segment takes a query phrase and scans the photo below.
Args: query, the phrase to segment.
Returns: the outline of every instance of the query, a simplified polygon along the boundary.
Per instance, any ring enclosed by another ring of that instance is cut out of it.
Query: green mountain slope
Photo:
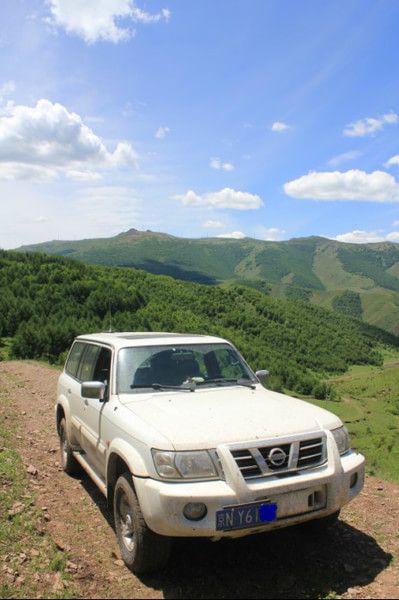
[[[284,387],[306,394],[313,392],[319,397],[325,397],[330,392],[324,384],[320,383],[326,374],[343,372],[352,364],[382,364],[381,343],[399,347],[399,338],[361,322],[307,303],[272,298],[254,289],[234,284],[224,287],[203,285],[175,280],[169,277],[157,276],[133,269],[91,266],[66,258],[48,256],[41,254],[0,251],[0,339],[5,338],[13,356],[25,358],[44,358],[53,362],[60,360],[77,333],[108,330],[109,324],[109,307],[113,308],[113,327],[117,330],[159,330],[217,334],[232,340],[255,368],[269,367],[273,375],[269,383],[276,389]]]
[[[238,240],[216,238],[198,239],[179,238],[164,234],[131,230],[112,238],[75,241],[55,241],[20,248],[26,251],[38,251],[70,257],[89,263],[140,268],[155,274],[166,274],[179,279],[201,283],[215,284],[233,281],[249,285],[274,296],[305,300],[361,318],[372,324],[399,335],[399,245],[391,243],[357,245],[341,243],[318,237],[302,238],[281,242],[269,242],[247,238]],[[356,294],[356,313],[349,306],[354,300],[354,296],[342,296],[347,290]]]

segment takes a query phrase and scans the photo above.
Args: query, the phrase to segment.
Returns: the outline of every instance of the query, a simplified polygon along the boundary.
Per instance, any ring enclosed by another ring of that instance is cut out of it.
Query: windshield
[[[171,387],[180,387],[194,382],[195,386],[213,386],[255,383],[257,379],[239,355],[229,344],[196,344],[188,345],[131,347],[121,349],[118,354],[117,385],[118,393],[130,393],[148,391]]]

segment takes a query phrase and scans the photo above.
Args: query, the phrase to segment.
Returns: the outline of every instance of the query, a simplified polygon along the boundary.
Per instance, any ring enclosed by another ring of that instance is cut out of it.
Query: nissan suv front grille
[[[261,470],[250,450],[233,450],[232,454],[241,472],[245,479],[262,475],[262,471]]]
[[[298,467],[301,468],[307,466],[312,466],[320,462],[322,458],[323,454],[323,442],[321,438],[310,439],[312,440],[301,441],[299,446]]]
[[[249,479],[267,476],[278,475],[294,471],[298,471],[318,466],[324,463],[327,459],[326,452],[326,438],[325,434],[313,435],[315,436],[294,440],[289,442],[279,443],[276,441],[269,445],[257,447],[230,449],[232,455],[240,471],[245,479]]]

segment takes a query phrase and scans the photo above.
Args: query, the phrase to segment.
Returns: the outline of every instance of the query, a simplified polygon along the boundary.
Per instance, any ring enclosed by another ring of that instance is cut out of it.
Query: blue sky
[[[129,0],[2,0],[0,7],[0,248],[47,240],[110,236],[132,227],[162,231],[185,237],[246,235],[263,239],[281,239],[320,234],[345,241],[399,241],[399,4],[394,0],[381,2],[349,1],[344,2],[243,0],[135,2]]]

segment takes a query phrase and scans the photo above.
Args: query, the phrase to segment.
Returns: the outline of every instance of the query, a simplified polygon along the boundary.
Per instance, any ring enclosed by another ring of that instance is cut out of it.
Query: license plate
[[[216,530],[224,531],[229,530],[247,528],[253,527],[263,523],[271,522],[277,520],[277,504],[273,503],[261,503],[257,504],[245,505],[223,509],[216,512]]]

